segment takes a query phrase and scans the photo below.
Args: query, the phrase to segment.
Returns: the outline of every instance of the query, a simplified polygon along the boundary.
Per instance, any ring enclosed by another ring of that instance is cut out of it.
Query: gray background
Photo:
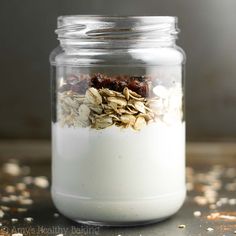
[[[175,15],[179,17],[179,26],[182,30],[178,44],[185,49],[187,56],[187,138],[194,141],[224,139],[230,140],[236,138],[236,5],[236,0],[158,0],[115,0],[88,0],[84,1],[78,0],[0,0],[0,20],[1,24],[0,37],[0,74],[1,78],[0,93],[0,138],[50,138],[50,118],[49,69],[48,56],[50,52],[58,44],[54,30],[56,26],[56,19],[58,15],[73,14],[158,15]]]

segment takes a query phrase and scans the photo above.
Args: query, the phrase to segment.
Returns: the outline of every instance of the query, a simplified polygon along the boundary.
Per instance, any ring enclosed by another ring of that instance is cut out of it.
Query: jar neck
[[[79,15],[77,16],[62,16],[58,18],[58,27],[56,31],[60,45],[64,48],[96,49],[115,49],[138,48],[168,47],[174,46],[179,30],[177,27],[177,17],[160,16],[154,17],[155,16],[139,17],[120,17],[98,16],[87,16]]]

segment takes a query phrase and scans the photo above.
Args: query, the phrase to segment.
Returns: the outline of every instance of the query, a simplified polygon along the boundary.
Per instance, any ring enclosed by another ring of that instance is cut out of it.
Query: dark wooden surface
[[[0,235],[11,235],[14,233],[23,233],[23,235],[59,235],[57,234],[70,235],[131,236],[198,236],[205,235],[224,236],[236,235],[236,218],[234,215],[236,212],[236,206],[234,202],[236,195],[234,188],[234,183],[236,183],[236,148],[234,143],[192,143],[187,145],[187,163],[188,187],[190,191],[184,205],[178,213],[169,219],[159,223],[141,227],[121,228],[104,228],[81,225],[73,222],[62,216],[56,217],[54,215],[57,211],[54,207],[50,195],[50,187],[46,188],[39,188],[33,184],[27,185],[27,189],[34,204],[25,206],[20,204],[15,200],[8,202],[4,202],[4,196],[14,195],[18,197],[21,193],[20,192],[6,193],[6,186],[11,185],[15,186],[17,182],[22,182],[24,175],[37,176],[47,176],[50,182],[50,146],[49,142],[25,141],[23,142],[0,142],[0,200],[5,214],[0,221],[2,225],[0,228]],[[17,176],[13,176],[5,173],[3,168],[6,163],[11,162],[11,158],[19,161],[19,166],[30,173],[23,173]],[[224,216],[221,218],[211,219],[214,212]],[[27,211],[22,213],[17,212],[18,207],[26,207]],[[25,222],[24,217],[33,217],[33,223]],[[202,215],[198,218],[192,214],[196,211],[201,211]],[[11,218],[17,218],[18,222],[12,222]],[[212,231],[207,231],[209,227],[215,229]],[[185,225],[185,228],[179,228],[179,225]],[[7,211],[4,206],[11,207]],[[204,197],[208,194],[208,198]],[[228,219],[225,215],[229,215]]]

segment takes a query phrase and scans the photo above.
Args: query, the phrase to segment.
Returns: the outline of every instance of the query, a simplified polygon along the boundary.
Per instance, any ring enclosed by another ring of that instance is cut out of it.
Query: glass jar
[[[84,223],[102,225],[138,225],[162,220],[177,212],[184,201],[186,192],[185,185],[185,128],[183,98],[183,66],[185,62],[185,56],[182,50],[175,43],[178,31],[176,17],[118,17],[96,16],[63,16],[58,18],[58,27],[56,31],[61,45],[51,53],[50,60],[52,67],[52,196],[56,207],[62,214],[75,221]]]

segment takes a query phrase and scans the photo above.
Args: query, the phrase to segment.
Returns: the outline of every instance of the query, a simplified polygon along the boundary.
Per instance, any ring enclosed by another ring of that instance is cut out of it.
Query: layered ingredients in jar
[[[97,130],[107,128],[111,126],[116,126],[122,128],[131,128],[139,132],[141,129],[154,122],[163,122],[168,125],[176,122],[182,121],[183,112],[182,111],[182,89],[180,83],[174,81],[167,87],[163,86],[158,80],[148,76],[110,76],[98,73],[93,75],[68,76],[59,86],[58,91],[58,121],[61,127],[89,127]]]
[[[162,219],[176,212],[183,203],[185,196],[185,126],[183,118],[182,100],[183,96],[181,84],[177,79],[165,84],[154,76],[145,76],[111,75],[96,73],[92,74],[70,75],[58,82],[56,95],[57,99],[56,119],[52,126],[53,146],[53,180],[52,193],[54,202],[59,210],[65,215],[80,222],[88,219],[95,222],[108,222],[108,224],[123,225],[127,222],[133,224]]]

